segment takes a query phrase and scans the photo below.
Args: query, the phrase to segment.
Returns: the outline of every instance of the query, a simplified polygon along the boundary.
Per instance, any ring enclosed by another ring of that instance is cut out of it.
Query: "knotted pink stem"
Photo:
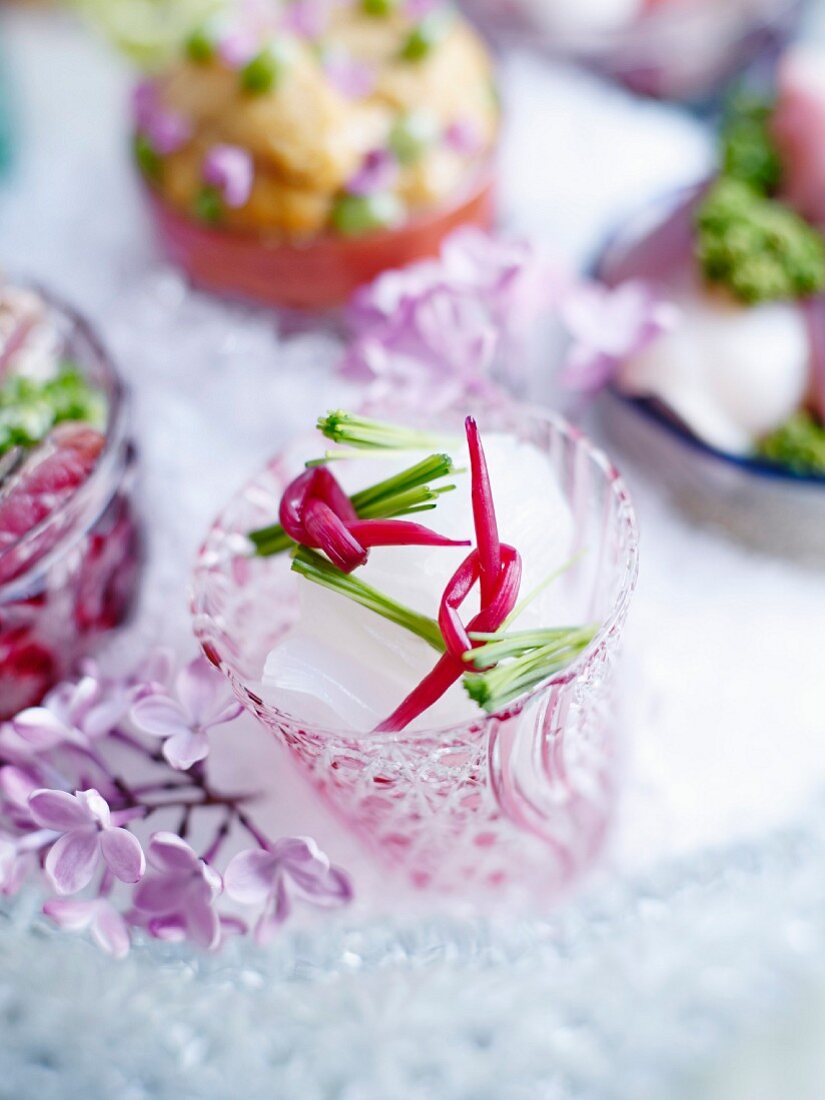
[[[280,523],[288,536],[300,545],[323,550],[336,567],[347,574],[366,563],[369,547],[403,545],[460,546],[470,545],[469,541],[449,539],[418,523],[396,519],[361,520],[348,497],[332,473],[323,465],[305,471],[289,484],[283,494],[279,511]]]
[[[448,651],[387,719],[376,728],[376,732],[396,732],[402,730],[442,697],[446,692],[467,670],[462,655],[474,646],[469,637],[470,632],[492,632],[499,629],[516,604],[521,581],[522,565],[520,556],[514,547],[502,543],[500,547],[502,563],[491,601],[476,614],[465,629],[458,614],[458,609],[480,576],[480,555],[478,550],[473,550],[449,581],[442,598],[439,614],[439,623]]]
[[[499,574],[501,562],[498,528],[489,474],[477,424],[472,415],[465,419],[465,429],[469,449],[472,485],[472,505],[476,538],[479,555],[481,594],[481,603],[484,607],[491,600]]]

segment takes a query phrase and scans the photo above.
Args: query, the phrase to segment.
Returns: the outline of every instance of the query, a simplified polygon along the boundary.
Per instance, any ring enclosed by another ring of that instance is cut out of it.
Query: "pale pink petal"
[[[217,946],[220,938],[220,923],[218,915],[211,903],[212,899],[212,893],[204,883],[204,887],[191,891],[188,903],[183,913],[186,923],[188,933],[193,942],[205,949],[212,949]]]
[[[353,892],[349,878],[343,872],[336,868],[332,868],[321,874],[313,874],[297,869],[290,868],[289,872],[290,878],[305,898],[317,905],[332,906],[347,904],[352,898]]]
[[[153,918],[147,923],[147,929],[152,936],[165,942],[179,943],[186,941],[186,928],[185,923],[181,916],[176,914],[171,914]]]
[[[45,828],[64,831],[91,824],[93,820],[92,816],[85,804],[67,792],[40,788],[30,794],[28,804],[31,815],[37,824]]]
[[[68,931],[81,931],[89,927],[95,915],[97,900],[55,898],[46,902],[43,907],[43,913],[62,929]]]
[[[82,720],[82,730],[92,740],[109,734],[125,716],[127,709],[127,703],[124,695],[118,694],[110,698],[104,698],[89,709]]]
[[[55,890],[62,895],[73,894],[84,888],[92,879],[99,855],[99,834],[96,826],[86,826],[71,830],[56,841],[49,851],[45,861],[45,871]]]
[[[255,936],[256,942],[263,946],[269,942],[287,919],[291,911],[289,897],[284,880],[280,879],[263,912],[255,927]]]
[[[138,839],[125,828],[109,828],[103,830],[100,837],[101,852],[107,865],[114,875],[123,882],[136,883],[143,877],[146,865],[145,857]]]
[[[130,945],[130,934],[125,921],[119,912],[109,903],[101,900],[97,904],[91,924],[92,937],[101,949],[117,959],[124,958],[129,953]]]
[[[76,798],[81,805],[85,806],[89,817],[105,828],[110,824],[110,812],[108,804],[96,789],[91,788],[87,790],[75,792]]]
[[[186,874],[168,872],[156,875],[149,875],[143,878],[134,890],[133,901],[137,909],[147,913],[166,915],[176,912],[183,903],[191,885],[191,878]]]
[[[192,725],[204,727],[215,724],[215,716],[225,709],[228,690],[224,676],[205,658],[200,655],[187,664],[178,674],[175,685],[177,694],[184,709],[191,720]]]
[[[232,858],[224,873],[224,882],[227,894],[234,900],[240,903],[253,905],[263,903],[273,888],[279,860],[272,853],[261,849],[251,849],[240,852]]]
[[[0,789],[7,800],[19,808],[28,810],[28,798],[35,790],[40,789],[40,784],[36,782],[29,772],[19,767],[10,765],[0,768]]]
[[[170,765],[177,770],[185,771],[191,768],[193,764],[206,758],[209,752],[209,744],[206,734],[187,730],[167,739],[164,743],[162,751],[164,756]]]
[[[133,724],[142,732],[156,737],[165,738],[187,731],[190,727],[187,715],[179,703],[163,693],[156,693],[138,699],[131,708],[130,715]]]
[[[151,836],[147,850],[149,863],[159,870],[179,873],[185,870],[194,871],[198,869],[200,861],[197,855],[187,843],[175,833],[160,831]]]
[[[55,714],[43,707],[32,707],[19,713],[12,722],[13,729],[27,742],[38,750],[45,750],[51,748],[72,736],[72,731]]]

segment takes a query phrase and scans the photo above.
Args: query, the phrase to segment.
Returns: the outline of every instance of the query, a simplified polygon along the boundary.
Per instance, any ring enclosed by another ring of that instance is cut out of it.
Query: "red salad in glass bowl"
[[[385,269],[436,255],[444,237],[462,223],[488,227],[493,217],[493,158],[499,116],[490,57],[480,38],[461,16],[441,3],[400,3],[396,0],[348,0],[332,7],[310,0],[257,6],[243,5],[191,33],[178,57],[136,88],[134,102],[135,152],[162,247],[197,283],[211,290],[277,305],[315,309],[342,304],[354,289]]]
[[[111,629],[123,621],[132,603],[139,571],[140,541],[131,498],[134,456],[127,434],[124,386],[86,322],[40,289],[0,284],[0,719],[34,703]]]

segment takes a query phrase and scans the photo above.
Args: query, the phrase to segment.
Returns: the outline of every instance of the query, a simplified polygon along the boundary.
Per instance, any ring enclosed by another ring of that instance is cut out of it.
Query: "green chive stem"
[[[348,598],[388,620],[418,636],[439,653],[443,653],[445,649],[443,637],[436,621],[401,604],[352,575],[343,573],[321,555],[301,546],[295,553],[292,564],[292,570],[310,581]]]

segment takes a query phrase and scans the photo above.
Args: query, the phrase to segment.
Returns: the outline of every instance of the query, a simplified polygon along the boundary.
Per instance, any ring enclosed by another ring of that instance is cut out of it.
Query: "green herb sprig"
[[[711,189],[697,213],[697,257],[708,282],[726,285],[742,302],[751,305],[765,301],[806,297],[825,289],[825,241],[819,233],[788,207],[771,199],[763,197],[742,181],[722,177]]]
[[[15,447],[32,447],[43,441],[54,426],[64,421],[85,421],[102,430],[106,419],[106,400],[101,392],[93,388],[76,367],[66,363],[55,377],[42,382],[20,375],[11,375],[0,387],[0,456]]]
[[[808,412],[800,411],[793,415],[786,423],[762,440],[758,452],[764,457],[799,474],[825,474],[825,426],[820,423]]]

